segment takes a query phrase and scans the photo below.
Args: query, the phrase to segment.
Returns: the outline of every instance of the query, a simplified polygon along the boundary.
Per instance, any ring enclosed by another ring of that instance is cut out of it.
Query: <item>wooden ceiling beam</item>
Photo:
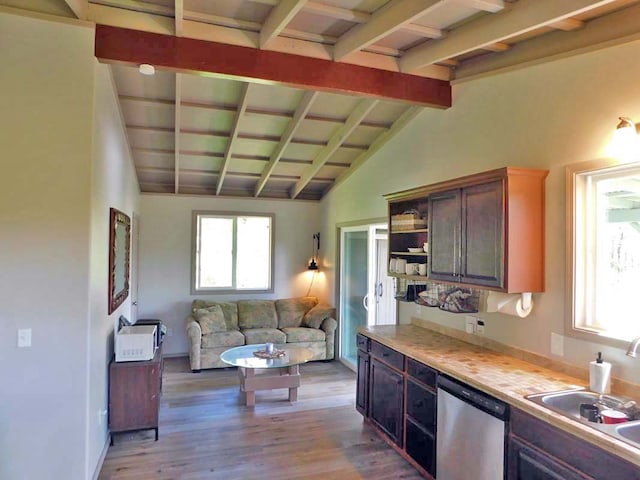
[[[504,9],[504,0],[454,0],[457,2],[478,10],[495,13]]]
[[[306,0],[281,0],[271,11],[263,23],[260,33],[260,48],[265,48],[268,43],[274,38],[279,35],[286,26],[304,6]]]
[[[88,0],[64,0],[67,5],[71,9],[78,19],[83,20],[87,20],[88,10],[88,4],[89,4]]]
[[[363,49],[380,39],[399,29],[413,20],[425,14],[431,9],[440,5],[445,0],[392,0],[374,13],[368,22],[352,28],[342,35],[334,46],[333,57],[335,61],[340,61],[350,54]]]
[[[549,24],[549,27],[560,30],[567,31],[571,31],[579,29],[585,27],[585,22],[577,19],[572,18],[568,18],[563,20]]]
[[[101,62],[134,65],[150,63],[158,67],[181,72],[208,74],[260,82],[275,82],[303,88],[398,100],[441,108],[451,107],[451,87],[446,81],[301,56],[173,36],[96,24],[95,55]]]
[[[181,104],[184,107],[208,109],[233,112],[236,112],[236,107],[231,105],[225,104],[196,102],[183,100]],[[280,110],[272,110],[247,107],[246,114],[272,116],[284,118],[292,118],[296,111]],[[149,98],[127,95],[119,95],[120,101],[135,101],[147,103],[156,103],[171,106],[173,106],[173,100],[157,98]],[[331,117],[315,114],[308,114],[306,118],[308,120],[343,124],[347,118],[335,117]],[[386,122],[368,120],[361,123],[361,126],[386,129],[390,128],[391,124]],[[457,65],[459,62],[450,61],[451,65]]]
[[[484,46],[483,49],[484,50],[495,52],[502,52],[510,49],[510,45],[506,43],[502,42],[499,42]]]
[[[330,139],[326,147],[323,148],[314,159],[312,163],[305,171],[300,179],[292,189],[291,194],[292,199],[296,198],[313,178],[328,161],[335,151],[339,148],[355,129],[369,112],[377,105],[378,101],[370,99],[362,99],[349,116],[347,120],[333,135]]]
[[[291,142],[295,134],[311,107],[318,95],[318,92],[312,91],[306,91],[297,107],[293,117],[281,137],[278,145],[275,149],[271,156],[268,164],[265,168],[256,186],[254,196],[258,197],[282,156],[286,148]]]
[[[411,72],[421,67],[458,56],[533,30],[610,3],[615,0],[520,0],[511,7],[496,15],[489,15],[451,31],[447,38],[409,49],[399,61],[401,72]]]
[[[175,178],[174,182],[175,194],[179,193],[179,182],[180,160],[180,139],[181,117],[181,106],[182,84],[182,75],[179,73],[175,73],[175,86],[174,119],[174,174]]]
[[[559,30],[513,45],[511,49],[496,56],[488,56],[484,58],[472,59],[462,62],[456,71],[456,82],[462,82],[472,79],[519,69],[597,50],[640,40],[640,4],[635,4],[626,8],[618,10],[585,23],[584,27],[576,31],[568,32]]]
[[[379,136],[376,139],[370,146],[367,151],[359,155],[351,164],[348,169],[337,177],[335,181],[323,194],[327,193],[329,189],[333,188],[341,184],[387,143],[424,109],[421,107],[415,106],[409,108],[395,121],[390,129]]]
[[[256,22],[245,22],[202,13],[184,11],[183,37],[231,45],[255,48],[259,46],[259,32],[262,25]],[[100,4],[92,3],[88,6],[90,20],[99,24],[170,35],[174,34],[173,8],[163,7],[171,13],[161,14],[162,9],[155,6],[147,11],[140,8],[117,8],[118,2],[110,1],[106,5],[103,0]],[[316,35],[308,34],[303,40],[296,36],[296,32],[285,29],[281,35],[274,38],[264,50],[273,51],[332,61],[331,45],[335,43],[335,38],[322,44],[313,39]],[[390,57],[388,53],[379,52],[376,47],[351,54],[347,63],[377,69],[399,72],[399,67],[395,57]],[[451,78],[450,69],[440,65],[432,65],[416,71],[412,75],[447,80]],[[133,1],[128,0],[127,4]]]
[[[252,83],[245,83],[238,103],[236,116],[228,138],[228,140],[222,165],[220,171],[216,191],[216,195],[220,194],[227,170],[229,166],[235,142],[239,132],[240,123],[247,107],[248,103],[248,98]]]
[[[181,37],[184,33],[184,0],[174,0],[174,11],[175,31],[175,35]]]

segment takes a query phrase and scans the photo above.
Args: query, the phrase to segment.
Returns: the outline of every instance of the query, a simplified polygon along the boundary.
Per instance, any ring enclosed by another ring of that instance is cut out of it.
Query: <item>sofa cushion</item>
[[[257,328],[271,328],[276,329],[278,325],[277,314],[273,300],[241,300],[237,302],[238,308],[238,323],[241,330]]]
[[[192,312],[194,313],[198,310],[218,306],[222,309],[227,326],[227,330],[239,330],[238,321],[238,313],[237,304],[234,302],[217,302],[201,300],[194,300],[192,303]]]
[[[223,312],[220,306],[213,306],[205,309],[199,309],[194,314],[195,319],[200,325],[203,335],[214,333],[224,332],[227,331],[227,327],[223,313]]]
[[[286,334],[287,343],[302,342],[315,342],[313,341],[323,342],[327,339],[324,331],[318,329],[302,327],[286,327],[281,330]]]
[[[304,315],[302,323],[302,326],[312,328],[318,329],[326,318],[332,318],[335,314],[335,309],[327,304],[319,304],[315,306]]]
[[[316,297],[298,297],[300,298],[295,298],[276,300],[275,305],[278,317],[278,328],[293,327],[300,327],[304,314],[316,305],[318,301]]]
[[[251,344],[274,343],[282,344],[286,342],[286,334],[279,330],[274,328],[255,328],[253,329],[244,330],[241,332],[245,335],[245,340],[247,345]]]
[[[236,330],[229,331],[218,333],[212,333],[207,335],[203,335],[201,341],[201,348],[231,347],[240,346],[245,345],[245,338],[243,334]]]

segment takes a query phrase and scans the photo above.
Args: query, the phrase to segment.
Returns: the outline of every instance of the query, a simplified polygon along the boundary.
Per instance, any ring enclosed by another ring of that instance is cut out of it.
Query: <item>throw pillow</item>
[[[281,299],[275,301],[275,305],[278,316],[278,328],[293,327],[297,327],[301,326],[303,315],[318,303],[317,297],[301,297],[299,298]]]
[[[326,304],[318,304],[306,313],[303,318],[302,325],[304,327],[319,329],[323,321],[327,318],[333,317],[335,310],[334,308]]]
[[[212,333],[227,332],[227,327],[221,306],[210,306],[206,309],[200,309],[196,311],[194,315],[197,322],[199,323],[202,330],[202,334],[205,335]]]

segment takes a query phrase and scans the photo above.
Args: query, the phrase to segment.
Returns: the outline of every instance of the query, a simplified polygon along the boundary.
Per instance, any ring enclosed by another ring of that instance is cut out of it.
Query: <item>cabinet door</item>
[[[428,277],[433,280],[458,281],[460,269],[461,215],[461,191],[458,189],[450,191],[429,195],[429,243],[430,255],[428,259]]]
[[[435,433],[436,413],[436,408],[437,398],[435,392],[428,389],[411,380],[407,380],[407,396],[406,400],[407,406],[407,414],[419,425],[430,433]]]
[[[369,354],[361,350],[358,350],[357,386],[356,397],[356,410],[366,417],[368,416],[368,407],[369,367],[370,359]]]
[[[150,428],[156,428],[158,424],[161,367],[159,363],[146,362],[139,364],[132,362],[120,363],[112,363],[110,369],[110,396],[109,425],[111,430],[115,432],[120,431]]]
[[[401,447],[403,443],[403,375],[395,371],[373,358],[370,360],[370,387],[369,392],[370,396],[369,409],[370,418],[380,429],[384,431],[391,440]]]
[[[435,436],[431,433],[425,430],[408,418],[407,417],[406,430],[406,453],[431,475],[435,477],[436,455],[436,447]]]
[[[503,184],[501,179],[490,183],[463,188],[461,194],[462,213],[461,248],[461,260],[460,281],[464,283],[498,287],[503,287],[504,255],[504,215]]]
[[[536,449],[529,448],[515,438],[510,437],[509,444],[508,476],[506,480],[588,480],[592,478],[587,476],[575,470],[551,456],[544,453]]]

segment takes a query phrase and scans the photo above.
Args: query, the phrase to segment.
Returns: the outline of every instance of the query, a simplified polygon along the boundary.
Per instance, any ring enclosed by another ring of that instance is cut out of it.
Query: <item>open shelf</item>
[[[391,277],[408,279],[409,280],[428,281],[428,276],[412,275],[402,274],[394,272],[388,272],[387,275]]]
[[[405,230],[397,231],[391,231],[391,234],[403,234],[422,233],[427,233],[428,231],[427,227],[422,229]]]
[[[402,252],[398,251],[393,251],[389,253],[392,255],[411,256],[418,256],[427,257],[428,255],[426,252],[418,253],[409,252],[403,251]]]

